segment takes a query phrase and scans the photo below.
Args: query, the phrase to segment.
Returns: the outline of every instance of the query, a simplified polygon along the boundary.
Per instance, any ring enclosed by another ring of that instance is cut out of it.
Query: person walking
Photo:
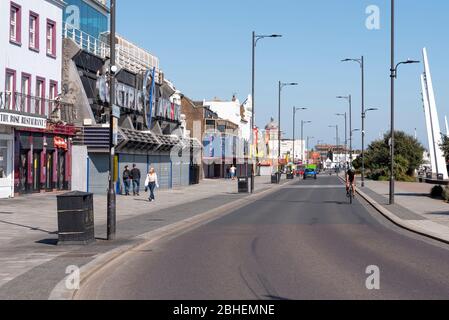
[[[122,177],[124,185],[125,191],[125,196],[129,196],[130,184],[131,173],[128,168],[130,168],[126,165],[123,172]]]
[[[136,196],[140,196],[140,187],[141,173],[139,169],[137,168],[136,164],[133,164],[133,168],[131,171],[131,175],[133,190],[133,195]]]
[[[158,179],[158,177],[154,169],[152,167],[147,175],[145,183],[146,189],[148,188],[150,193],[149,197],[149,201],[151,202],[155,201],[155,197],[154,192],[155,188],[159,188]]]
[[[237,169],[233,164],[231,168],[230,167],[230,172],[232,180],[235,180],[236,176],[236,171]]]

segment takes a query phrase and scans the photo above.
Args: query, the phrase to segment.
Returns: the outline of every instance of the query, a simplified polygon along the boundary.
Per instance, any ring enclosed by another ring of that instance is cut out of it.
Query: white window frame
[[[29,22],[29,44],[30,48],[35,49],[36,49],[36,39],[37,21],[37,17],[33,15],[30,15]]]
[[[18,10],[15,6],[11,6],[10,11],[10,33],[10,40],[16,42],[17,42],[17,33],[18,29],[17,26]]]

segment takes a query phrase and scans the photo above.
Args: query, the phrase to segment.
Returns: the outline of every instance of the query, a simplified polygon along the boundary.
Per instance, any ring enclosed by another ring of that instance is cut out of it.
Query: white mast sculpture
[[[432,173],[437,174],[443,174],[443,179],[447,180],[449,178],[445,158],[440,147],[442,140],[439,119],[437,111],[432,79],[428,59],[426,47],[423,49],[424,67],[424,72],[421,78],[422,82],[424,107],[426,115],[426,120],[429,145],[429,149],[432,165]]]

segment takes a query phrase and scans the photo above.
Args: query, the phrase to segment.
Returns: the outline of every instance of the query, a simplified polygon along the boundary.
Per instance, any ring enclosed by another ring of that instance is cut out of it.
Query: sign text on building
[[[29,116],[17,114],[10,113],[0,112],[0,124],[12,126],[28,127],[31,128],[46,129],[47,125],[47,120],[43,118]]]

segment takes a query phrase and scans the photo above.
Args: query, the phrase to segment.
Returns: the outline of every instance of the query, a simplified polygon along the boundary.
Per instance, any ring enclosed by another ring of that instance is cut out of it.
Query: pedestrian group
[[[133,196],[140,196],[140,191],[141,171],[137,167],[134,163],[130,171],[128,165],[125,166],[122,175],[125,196],[129,196],[130,192],[131,184],[133,189]],[[154,168],[150,168],[145,180],[145,192],[149,191],[149,201],[151,202],[155,201],[155,196],[154,192],[156,188],[159,188],[158,176]]]

